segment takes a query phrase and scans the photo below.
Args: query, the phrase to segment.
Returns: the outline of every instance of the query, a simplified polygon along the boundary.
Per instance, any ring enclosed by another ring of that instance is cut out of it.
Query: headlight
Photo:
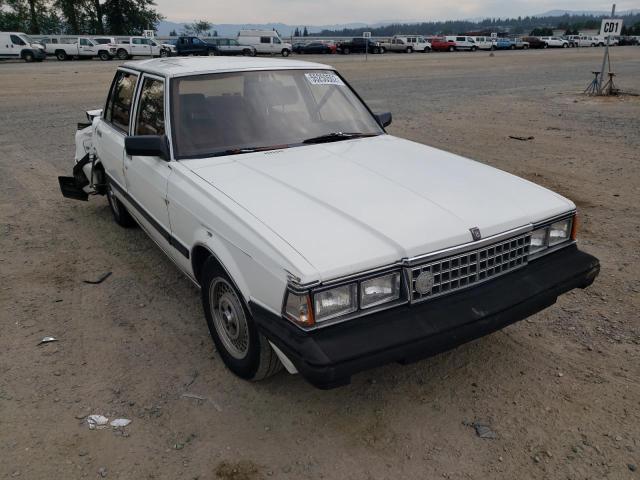
[[[351,313],[357,310],[357,284],[354,283],[319,292],[314,295],[315,319],[316,323],[328,320],[333,318]]]
[[[360,305],[362,309],[368,308],[398,299],[400,298],[400,273],[396,272],[388,275],[367,280],[361,283],[360,300]]]
[[[575,229],[576,221],[575,216],[557,221],[534,230],[531,235],[530,254],[534,254],[563,243],[569,240],[575,239]]]

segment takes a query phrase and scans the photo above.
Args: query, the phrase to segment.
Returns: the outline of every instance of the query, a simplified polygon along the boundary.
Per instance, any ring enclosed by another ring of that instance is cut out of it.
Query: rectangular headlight
[[[315,293],[314,298],[315,321],[317,323],[348,314],[357,310],[357,284],[354,283]]]
[[[391,274],[366,280],[361,283],[360,298],[360,305],[362,309],[369,308],[378,305],[396,300],[400,298],[400,273],[396,272]]]
[[[535,253],[544,249],[547,247],[547,226],[533,231],[531,237],[530,249],[530,253]]]
[[[563,220],[554,223],[550,225],[549,229],[548,242],[548,246],[553,246],[568,240],[570,239],[572,228],[572,219],[571,218]]]

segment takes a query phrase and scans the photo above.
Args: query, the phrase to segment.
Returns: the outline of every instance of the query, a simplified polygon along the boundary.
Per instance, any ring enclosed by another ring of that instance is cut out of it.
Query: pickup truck
[[[103,109],[86,112],[92,123],[76,132],[76,158],[72,176],[58,178],[65,197],[84,200],[95,194],[105,194],[115,222],[124,227],[139,225],[200,290],[204,315],[219,356],[231,371],[243,379],[260,380],[274,374],[283,367],[292,374],[298,372],[316,387],[329,388],[347,384],[354,373],[392,362],[408,363],[438,353],[497,330],[551,306],[562,293],[591,285],[599,271],[598,259],[578,249],[575,203],[532,182],[472,160],[385,133],[392,119],[391,113],[374,114],[333,67],[310,62],[249,58],[240,62],[221,57],[127,62],[117,69]]]
[[[431,51],[431,45],[423,36],[417,35],[396,35],[387,41],[380,42],[380,47],[387,51],[392,52],[410,53],[417,52],[422,52],[427,53]]]
[[[381,44],[368,38],[356,37],[349,41],[338,42],[336,46],[337,53],[339,53],[347,55],[351,53],[368,53],[377,54],[384,53],[386,50]]]
[[[569,41],[558,37],[540,37],[540,40],[544,42],[548,48],[569,48]]]
[[[528,49],[530,46],[529,42],[519,38],[497,38],[494,44],[496,49],[508,49],[512,50],[519,49]]]
[[[102,60],[111,60],[116,54],[116,46],[107,44],[98,44],[89,38],[83,37],[79,37],[72,39],[63,39],[52,41],[55,39],[46,39],[45,52],[50,55],[55,55],[58,60],[63,61],[74,59],[89,59],[97,56]]]
[[[170,41],[170,43],[176,47],[176,54],[180,56],[194,55],[197,56],[218,55],[219,51],[217,46],[204,41],[197,37],[191,36],[182,36],[178,38]]]
[[[117,43],[116,50],[116,54],[119,59],[124,60],[129,59],[135,56],[162,57],[166,57],[171,55],[171,47],[163,45],[151,38],[140,36],[134,36]]]

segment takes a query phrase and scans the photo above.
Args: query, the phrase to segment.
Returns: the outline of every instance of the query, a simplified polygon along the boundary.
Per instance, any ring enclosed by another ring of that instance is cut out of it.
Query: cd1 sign
[[[605,37],[612,36],[619,36],[621,33],[623,23],[623,19],[603,19],[601,24],[600,35]]]

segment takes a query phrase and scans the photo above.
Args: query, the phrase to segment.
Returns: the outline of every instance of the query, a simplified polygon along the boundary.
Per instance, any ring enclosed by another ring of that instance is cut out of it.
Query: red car
[[[444,38],[433,38],[430,40],[432,47],[432,51],[447,51],[452,52],[456,50],[456,42],[452,40],[447,40]]]

